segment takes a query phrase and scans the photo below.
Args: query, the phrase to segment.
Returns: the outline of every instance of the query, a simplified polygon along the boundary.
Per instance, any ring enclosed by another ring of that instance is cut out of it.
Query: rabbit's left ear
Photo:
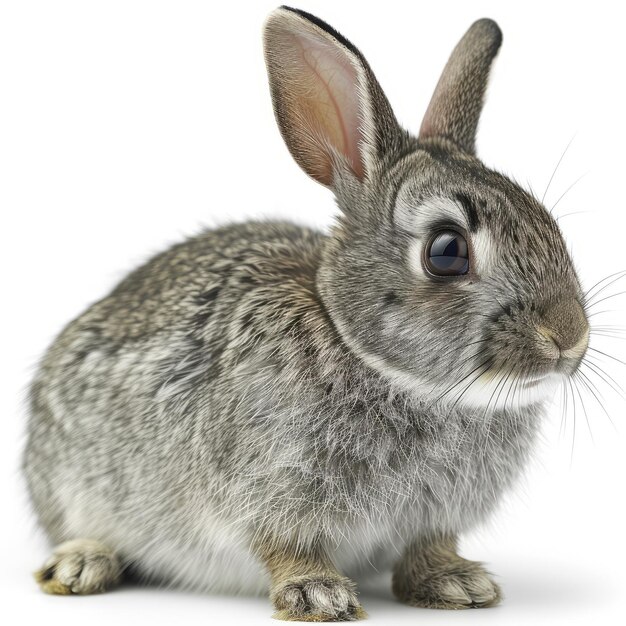
[[[420,139],[439,137],[451,140],[467,153],[473,154],[475,150],[475,137],[492,62],[500,47],[502,40],[502,34],[497,24],[489,19],[481,19],[474,23],[456,46],[445,67],[436,88],[421,126]]]
[[[265,56],[275,114],[282,135],[293,157],[306,173],[326,186],[331,186],[338,170],[347,168],[360,180],[367,178],[380,158],[400,140],[401,132],[390,106],[366,61],[358,49],[332,28],[314,16],[299,10],[282,7],[272,12],[265,23],[264,38]]]

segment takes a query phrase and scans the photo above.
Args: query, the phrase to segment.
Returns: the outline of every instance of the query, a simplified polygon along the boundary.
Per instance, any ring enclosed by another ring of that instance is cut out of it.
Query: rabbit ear
[[[339,33],[317,18],[305,12],[287,7],[281,7],[270,14],[265,24],[264,37],[265,55],[274,110],[281,133],[293,157],[306,173],[326,186],[332,186],[337,169],[348,167],[360,181],[369,176],[377,161],[400,136],[400,130],[387,100],[361,53]]]
[[[442,73],[422,123],[419,138],[444,137],[454,142],[464,151],[473,154],[475,149],[475,135],[482,107],[491,64],[499,49],[502,41],[502,34],[497,24],[489,19],[481,19],[474,23],[456,46]]]

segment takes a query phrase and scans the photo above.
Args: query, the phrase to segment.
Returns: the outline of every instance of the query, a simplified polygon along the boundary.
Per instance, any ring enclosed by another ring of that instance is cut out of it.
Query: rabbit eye
[[[467,274],[469,270],[469,257],[467,241],[460,233],[452,230],[445,230],[438,232],[432,236],[425,250],[424,257],[424,262],[427,270],[432,274],[436,276],[457,276]]]

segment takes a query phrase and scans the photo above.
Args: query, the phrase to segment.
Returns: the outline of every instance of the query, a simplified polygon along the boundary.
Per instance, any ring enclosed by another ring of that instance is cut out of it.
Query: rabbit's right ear
[[[265,24],[264,37],[265,55],[274,110],[281,133],[293,157],[306,173],[322,184],[332,186],[334,177],[338,169],[351,171],[360,181],[370,176],[379,159],[399,141],[402,134],[388,102],[362,54],[339,33],[317,18],[305,12],[287,7],[281,7],[270,14]]]
[[[499,50],[502,40],[502,34],[497,24],[492,20],[486,18],[477,21],[472,25],[454,49],[443,71],[423,120],[420,132],[420,140],[440,137],[451,140],[467,153],[474,154],[476,132],[492,63]]]

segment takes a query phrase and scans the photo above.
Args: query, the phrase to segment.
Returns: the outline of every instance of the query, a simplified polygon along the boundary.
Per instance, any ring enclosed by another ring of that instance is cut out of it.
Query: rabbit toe
[[[95,540],[79,539],[66,542],[58,546],[42,568],[35,573],[35,578],[43,591],[52,594],[61,595],[102,593],[118,583],[121,575],[121,568],[117,556],[108,548]]]
[[[502,595],[499,587],[482,567],[473,563],[468,569],[442,573],[422,581],[418,588],[405,594],[402,599],[410,605],[429,608],[450,609],[485,608],[493,606],[499,603]]]
[[[313,576],[302,576],[279,583],[272,591],[272,598],[276,611],[274,617],[280,620],[321,622],[334,621],[352,621],[366,617],[365,613],[358,602],[354,583],[345,577]]]

